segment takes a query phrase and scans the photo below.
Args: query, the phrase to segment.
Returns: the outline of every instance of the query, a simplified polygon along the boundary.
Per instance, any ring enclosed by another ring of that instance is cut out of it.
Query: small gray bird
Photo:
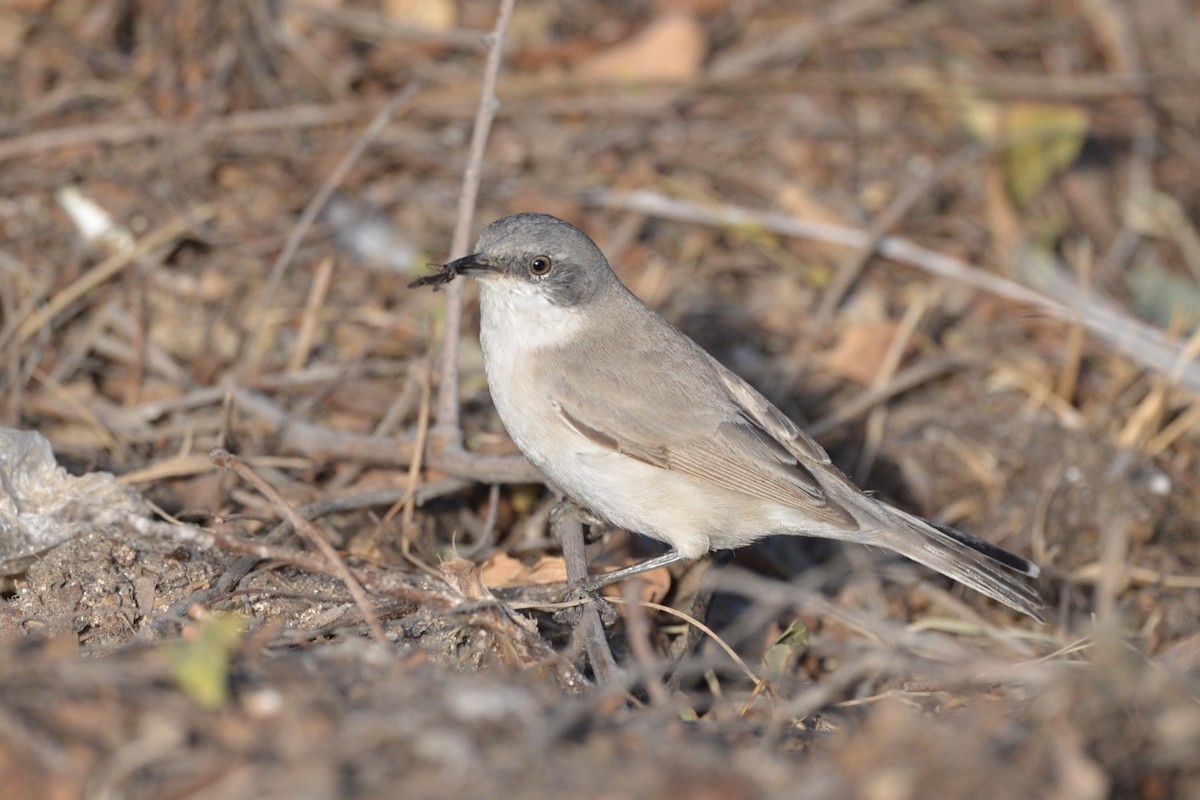
[[[927,522],[866,495],[832,464],[825,451],[765,398],[627,290],[595,243],[578,228],[549,215],[525,213],[498,219],[481,232],[476,253],[445,265],[441,272],[417,283],[443,283],[463,274],[479,278],[482,346],[491,394],[502,421],[518,447],[555,487],[608,522],[662,541],[672,548],[668,554],[590,581],[590,589],[647,569],[701,556],[711,550],[737,548],[772,534],[806,535],[861,543],[891,549],[1041,621],[1044,602],[1026,580],[1040,574],[1036,564],[966,534]]]

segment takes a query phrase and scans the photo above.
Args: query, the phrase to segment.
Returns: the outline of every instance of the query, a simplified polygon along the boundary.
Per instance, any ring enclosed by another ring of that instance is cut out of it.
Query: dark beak
[[[489,272],[498,272],[502,271],[500,267],[490,264],[481,253],[474,253],[451,262],[443,266],[443,271],[457,275],[481,276]]]
[[[467,275],[481,277],[490,272],[498,272],[502,271],[499,267],[489,264],[481,254],[475,253],[442,265],[436,273],[418,278],[409,284],[409,288],[416,288],[424,286],[434,286],[434,292],[460,275]]]

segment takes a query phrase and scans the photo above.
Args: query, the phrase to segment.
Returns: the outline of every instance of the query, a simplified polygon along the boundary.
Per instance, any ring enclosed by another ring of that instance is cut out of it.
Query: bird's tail
[[[1040,571],[1037,565],[990,543],[948,527],[933,524],[889,506],[885,511],[892,516],[895,524],[887,527],[896,529],[890,537],[878,540],[880,544],[957,581],[1041,622],[1045,621],[1041,612],[1046,607],[1043,599],[1030,582],[1038,576]]]

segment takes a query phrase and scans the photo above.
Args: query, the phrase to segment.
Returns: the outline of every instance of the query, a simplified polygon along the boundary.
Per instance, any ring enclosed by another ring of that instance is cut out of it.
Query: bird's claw
[[[585,541],[589,542],[594,541],[612,528],[611,524],[587,509],[567,498],[563,498],[551,508],[549,516],[552,530],[557,530],[559,521],[572,520],[580,522],[584,526]]]
[[[590,588],[591,581],[586,580],[570,588],[564,596],[563,601],[571,604],[555,612],[553,616],[556,622],[574,627],[578,625],[585,606],[591,605],[598,611],[602,623],[606,628],[612,626],[618,618],[618,612],[614,605],[600,595],[598,589]]]

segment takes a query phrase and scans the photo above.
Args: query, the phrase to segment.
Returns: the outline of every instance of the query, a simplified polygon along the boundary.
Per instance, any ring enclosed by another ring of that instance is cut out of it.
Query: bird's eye
[[[530,259],[529,266],[530,273],[535,276],[544,276],[548,274],[552,267],[552,261],[548,256],[540,255]]]

